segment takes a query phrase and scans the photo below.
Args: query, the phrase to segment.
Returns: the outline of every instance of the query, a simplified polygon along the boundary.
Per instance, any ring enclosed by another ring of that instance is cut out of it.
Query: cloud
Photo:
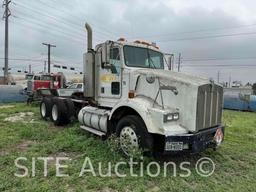
[[[250,57],[254,55],[256,48],[255,42],[256,35],[246,35],[217,38],[211,38],[177,41],[172,41],[176,39],[186,39],[205,36],[224,35],[241,33],[256,32],[256,19],[255,11],[256,7],[256,1],[250,0],[162,0],[155,1],[151,0],[109,0],[105,1],[97,0],[92,1],[77,0],[70,2],[64,0],[52,1],[48,0],[42,1],[37,1],[19,0],[16,5],[11,6],[12,12],[19,18],[11,18],[10,29],[10,57],[18,57],[41,58],[45,60],[46,48],[40,44],[43,42],[55,43],[57,46],[53,51],[53,56],[61,60],[65,60],[77,63],[82,61],[82,54],[85,50],[86,36],[84,29],[85,20],[92,25],[94,33],[94,45],[108,39],[116,39],[123,36],[130,40],[139,38],[157,42],[163,51],[176,54],[181,53],[184,59],[189,58],[223,58]],[[254,64],[255,60],[238,60],[228,61],[218,60],[220,61],[183,62],[182,71],[216,78],[217,71],[222,71],[221,80],[227,81],[230,75],[238,80],[249,81],[254,81],[254,72],[256,67],[235,67],[231,70],[229,67],[191,67],[185,66],[196,64],[213,66],[219,64],[242,65],[250,65]],[[4,35],[4,22],[0,23],[0,52],[3,56]],[[25,63],[12,63],[10,64],[16,67],[28,65]],[[3,60],[0,60],[0,65],[3,65]],[[250,69],[250,73],[246,72]]]

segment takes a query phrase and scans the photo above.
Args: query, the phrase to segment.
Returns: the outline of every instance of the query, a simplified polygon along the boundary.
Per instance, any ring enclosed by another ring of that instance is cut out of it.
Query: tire
[[[61,126],[65,125],[69,123],[68,112],[67,105],[66,107],[65,100],[59,99],[55,98],[57,99],[53,99],[53,103],[51,113],[51,119],[53,122],[55,126]]]
[[[65,99],[65,103],[67,108],[68,114],[68,118],[71,119],[71,118],[76,116],[75,108],[74,103],[71,99],[67,99],[66,101]]]
[[[74,92],[71,96],[72,99],[75,99],[80,100],[84,98],[84,96],[83,92]]]
[[[131,115],[123,117],[119,122],[118,121],[116,132],[117,135],[120,140],[120,147],[125,156],[131,156],[133,155],[129,152],[129,148],[132,149],[129,147],[136,148],[136,151],[140,149],[144,152],[152,152],[153,148],[153,139],[152,135],[148,133],[146,126],[143,121],[139,116]],[[126,137],[128,140],[126,143],[127,139],[125,142]],[[127,144],[128,142],[128,147],[127,145],[126,147]]]
[[[47,118],[51,116],[52,102],[53,101],[49,98],[44,97],[40,104],[40,112],[42,119],[47,120]]]

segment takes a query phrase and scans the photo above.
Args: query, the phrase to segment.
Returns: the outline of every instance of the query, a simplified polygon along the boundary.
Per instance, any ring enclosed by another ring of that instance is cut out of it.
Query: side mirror
[[[103,44],[102,47],[102,53],[101,51],[102,55],[101,59],[102,61],[102,68],[110,68],[110,61],[109,63],[110,57],[110,47],[108,42],[107,42]]]
[[[169,66],[169,70],[173,71],[174,69],[174,54],[171,54],[169,58],[169,63],[168,68]]]
[[[173,70],[174,55],[175,54],[165,54],[164,56],[166,60],[166,65],[167,63],[168,70]]]
[[[110,71],[114,74],[117,73],[116,67],[112,64],[110,62],[110,56],[111,42],[108,41],[106,42],[102,45],[102,68],[112,70]]]

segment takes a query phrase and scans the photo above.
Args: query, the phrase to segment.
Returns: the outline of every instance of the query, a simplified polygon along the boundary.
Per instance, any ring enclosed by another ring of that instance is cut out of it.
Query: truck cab
[[[145,42],[139,43],[139,40],[133,43],[127,42],[122,39],[116,42],[112,41],[108,41],[102,44],[96,46],[95,61],[95,82],[98,86],[91,91],[89,86],[87,91],[86,89],[84,94],[87,94],[94,90],[95,94],[95,100],[99,106],[108,107],[114,107],[119,101],[124,99],[128,99],[129,93],[135,91],[133,86],[131,87],[134,82],[130,82],[130,80],[138,80],[135,78],[131,78],[130,75],[137,71],[141,69],[160,70],[164,70],[164,58],[163,54],[157,48],[150,45]],[[85,83],[92,80],[93,79],[88,79]],[[85,75],[85,80],[89,76]],[[139,74],[134,74],[135,76],[139,76]]]
[[[101,136],[115,134],[120,138],[120,147],[125,154],[129,155],[131,150],[140,148],[147,151],[151,151],[163,153],[197,153],[207,148],[211,147],[215,148],[222,143],[224,136],[224,128],[221,124],[222,120],[223,88],[219,85],[207,79],[170,71],[165,69],[165,64],[164,55],[155,44],[142,41],[129,42],[122,38],[117,41],[107,41],[92,48],[92,31],[90,26],[86,24],[88,39],[88,51],[84,55],[84,97],[88,101],[88,105],[81,109],[78,115],[78,118],[81,124],[81,128]]]
[[[63,88],[65,79],[64,75],[61,73],[58,73],[54,74],[30,74],[26,76],[27,84],[27,91],[29,95],[34,94],[37,90],[44,89],[56,89]]]

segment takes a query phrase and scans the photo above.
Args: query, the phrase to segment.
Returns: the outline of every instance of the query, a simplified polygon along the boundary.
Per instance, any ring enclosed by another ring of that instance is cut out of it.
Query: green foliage
[[[255,82],[252,86],[253,94],[256,95],[256,84]]]
[[[130,170],[128,166],[122,166],[121,172],[128,175],[126,178],[119,178],[113,174],[111,177],[95,177],[88,173],[82,177],[78,177],[86,157],[90,157],[93,164],[102,162],[102,170],[105,172],[108,168],[108,162],[115,163],[128,160],[119,153],[118,139],[114,137],[104,141],[99,138],[81,130],[78,123],[74,123],[66,127],[55,127],[52,123],[41,120],[39,116],[39,109],[35,106],[28,106],[24,104],[12,104],[16,107],[0,110],[0,191],[109,191],[253,191],[256,187],[255,181],[256,175],[256,114],[252,113],[231,111],[224,111],[224,121],[226,125],[225,141],[221,147],[216,151],[210,149],[198,155],[179,157],[167,157],[155,159],[144,157],[138,161],[146,164],[152,160],[159,161],[163,168],[164,162],[172,161],[178,164],[183,161],[191,161],[191,166],[192,174],[189,178],[175,177],[170,173],[167,177],[163,177],[162,171],[159,177],[152,178],[147,175],[143,177],[133,177],[128,174]],[[38,167],[36,177],[31,177],[31,167],[32,157],[59,157],[68,157],[73,160],[68,162],[69,168],[64,172],[69,174],[69,177],[59,178],[55,177],[55,169],[54,162],[49,162],[49,174],[47,178],[43,177],[43,166],[42,162],[37,162]],[[211,177],[205,178],[199,176],[193,168],[196,162],[201,157],[210,157],[216,164],[216,168],[215,172]],[[22,178],[18,178],[13,175],[18,171],[14,164],[14,160],[21,156],[25,156],[28,160],[26,164],[30,170],[30,177]],[[36,114],[33,117],[34,121],[30,122],[5,122],[4,119],[11,115],[20,112],[32,112]],[[139,174],[140,170],[140,166],[136,164],[134,172]],[[182,172],[178,170],[178,174]]]

